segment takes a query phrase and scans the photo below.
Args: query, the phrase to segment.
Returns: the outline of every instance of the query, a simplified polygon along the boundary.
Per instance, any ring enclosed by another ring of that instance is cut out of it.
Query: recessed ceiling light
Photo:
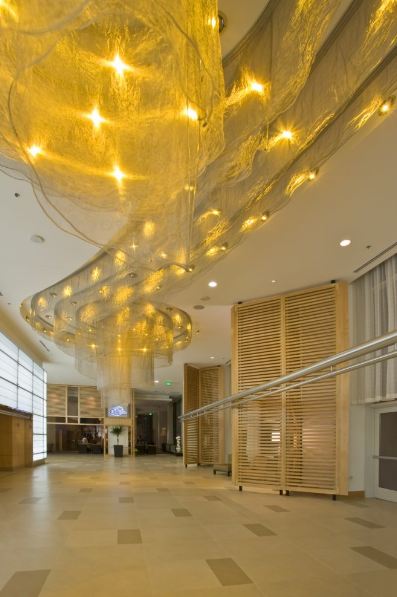
[[[276,283],[276,280],[274,279],[271,280],[272,283]]]
[[[213,356],[208,357],[212,360],[216,358]]]
[[[351,244],[351,240],[347,239],[343,239],[345,240],[340,241],[340,243],[339,243],[341,247],[345,247],[350,245]]]
[[[159,380],[154,380],[154,383],[157,384],[159,383]]]
[[[31,242],[32,242],[40,244],[45,242],[45,238],[42,236],[37,234],[35,234],[30,237]]]
[[[217,287],[218,283],[215,281],[213,280],[209,282],[208,285],[209,287],[213,288]]]

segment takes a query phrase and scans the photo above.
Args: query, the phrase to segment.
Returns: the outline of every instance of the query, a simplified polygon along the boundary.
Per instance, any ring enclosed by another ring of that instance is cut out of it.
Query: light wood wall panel
[[[252,485],[281,489],[330,493],[347,493],[348,398],[345,380],[335,378],[260,399],[234,410],[233,451],[234,482],[239,485]],[[333,284],[234,306],[233,315],[233,346],[232,375],[234,392],[261,384],[314,363],[347,347],[347,293],[345,284]]]
[[[48,384],[47,389],[47,417],[66,417],[67,393],[67,386],[65,385]]]
[[[101,404],[101,396],[96,387],[92,386],[79,386],[79,398],[80,418],[102,418],[104,415],[104,410]]]
[[[185,465],[192,464],[198,464],[199,460],[199,425],[197,417],[183,421],[183,457]],[[191,365],[185,364],[184,369],[183,405],[183,412],[186,413],[199,407],[199,370]]]

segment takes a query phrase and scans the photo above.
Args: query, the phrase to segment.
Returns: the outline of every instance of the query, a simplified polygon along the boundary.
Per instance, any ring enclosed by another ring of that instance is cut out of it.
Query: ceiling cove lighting
[[[345,240],[341,240],[339,244],[340,244],[341,247],[346,247],[350,245],[351,244],[351,240],[349,239],[343,239]]]
[[[218,283],[215,281],[213,280],[209,282],[208,285],[210,288],[214,288],[218,286]]]

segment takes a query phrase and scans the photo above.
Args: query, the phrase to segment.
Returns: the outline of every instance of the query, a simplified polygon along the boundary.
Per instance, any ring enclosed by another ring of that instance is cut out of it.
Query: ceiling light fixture
[[[383,116],[389,113],[391,109],[395,102],[395,96],[390,96],[387,100],[383,101],[378,111],[379,115]]]
[[[281,133],[281,137],[284,139],[288,140],[292,140],[293,136],[293,132],[289,130],[283,130]]]
[[[213,280],[209,282],[208,285],[209,287],[213,288],[217,287],[218,283],[215,281]]]
[[[275,281],[277,280],[273,279],[271,281],[273,284],[277,282]]]
[[[309,171],[308,175],[308,179],[311,181],[312,181],[317,178],[318,172],[318,168],[316,169],[312,169],[314,170]]]
[[[216,358],[213,356],[208,357],[212,360],[213,360]]]
[[[270,215],[268,211],[266,211],[262,213],[261,218],[261,219],[263,222],[268,220]]]
[[[351,240],[349,239],[345,239],[341,241],[339,242],[341,243],[339,243],[341,247],[345,247],[350,245],[351,244]]]
[[[157,380],[154,380],[154,383],[157,384],[159,383],[159,380],[155,379]]]

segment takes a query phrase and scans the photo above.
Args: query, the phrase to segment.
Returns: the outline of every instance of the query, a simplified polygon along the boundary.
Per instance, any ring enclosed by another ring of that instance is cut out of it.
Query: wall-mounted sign
[[[110,417],[128,417],[128,407],[127,407],[120,405],[116,405],[118,406],[113,406],[107,409],[107,416]]]

